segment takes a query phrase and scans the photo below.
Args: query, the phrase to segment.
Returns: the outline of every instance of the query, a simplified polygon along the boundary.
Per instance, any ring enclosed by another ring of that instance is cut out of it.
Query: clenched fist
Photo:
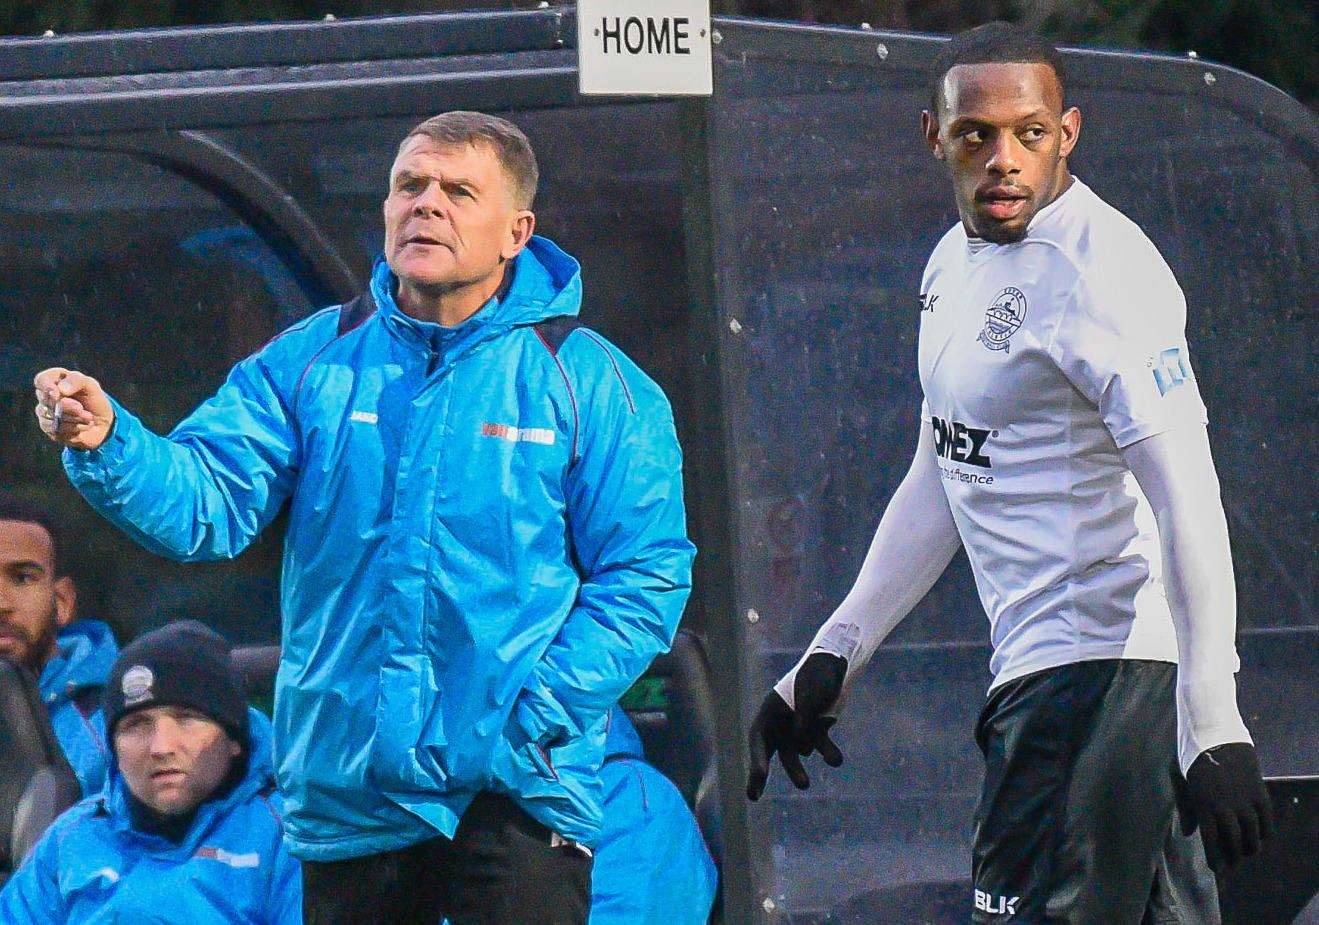
[[[79,372],[57,367],[42,371],[34,379],[34,387],[37,404],[35,411],[41,429],[52,441],[77,450],[87,451],[96,449],[107,439],[114,421],[113,407],[104,391],[96,380]]]

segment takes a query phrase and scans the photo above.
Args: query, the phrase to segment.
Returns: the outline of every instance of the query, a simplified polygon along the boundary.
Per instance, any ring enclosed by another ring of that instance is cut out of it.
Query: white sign
[[[583,95],[708,95],[712,94],[711,31],[709,0],[577,0],[579,87]]]

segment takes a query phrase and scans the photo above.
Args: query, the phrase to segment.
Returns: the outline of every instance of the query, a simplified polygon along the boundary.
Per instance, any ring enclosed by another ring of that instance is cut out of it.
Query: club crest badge
[[[149,699],[152,695],[152,688],[154,681],[154,674],[147,666],[137,665],[128,669],[123,675],[121,687],[125,702],[125,706],[133,706]]]
[[[985,323],[977,339],[989,350],[1008,352],[1011,338],[1023,324],[1027,309],[1027,302],[1023,292],[1013,287],[1005,287],[994,298],[990,306],[986,311]]]

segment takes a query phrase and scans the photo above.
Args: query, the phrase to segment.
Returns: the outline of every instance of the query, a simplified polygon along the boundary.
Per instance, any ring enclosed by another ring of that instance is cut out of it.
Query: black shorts
[[[1176,764],[1175,665],[1151,661],[1103,660],[1082,662],[1040,671],[1004,684],[993,692],[977,724],[977,741],[986,760],[985,782],[976,815],[973,855],[974,923],[1066,923],[1070,925],[1197,925],[1220,922],[1215,881],[1206,861],[1199,835],[1181,835],[1175,793],[1184,785]]]

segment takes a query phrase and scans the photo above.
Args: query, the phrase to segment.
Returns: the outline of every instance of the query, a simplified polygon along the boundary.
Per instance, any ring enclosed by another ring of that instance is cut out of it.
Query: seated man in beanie
[[[300,923],[301,885],[299,868],[282,846],[281,802],[274,792],[269,721],[247,706],[224,640],[198,622],[185,620],[146,634],[124,648],[109,675],[103,708],[112,750],[107,782],[101,794],[78,803],[55,822],[17,873],[0,889],[0,921],[38,923],[120,922],[219,923]]]

